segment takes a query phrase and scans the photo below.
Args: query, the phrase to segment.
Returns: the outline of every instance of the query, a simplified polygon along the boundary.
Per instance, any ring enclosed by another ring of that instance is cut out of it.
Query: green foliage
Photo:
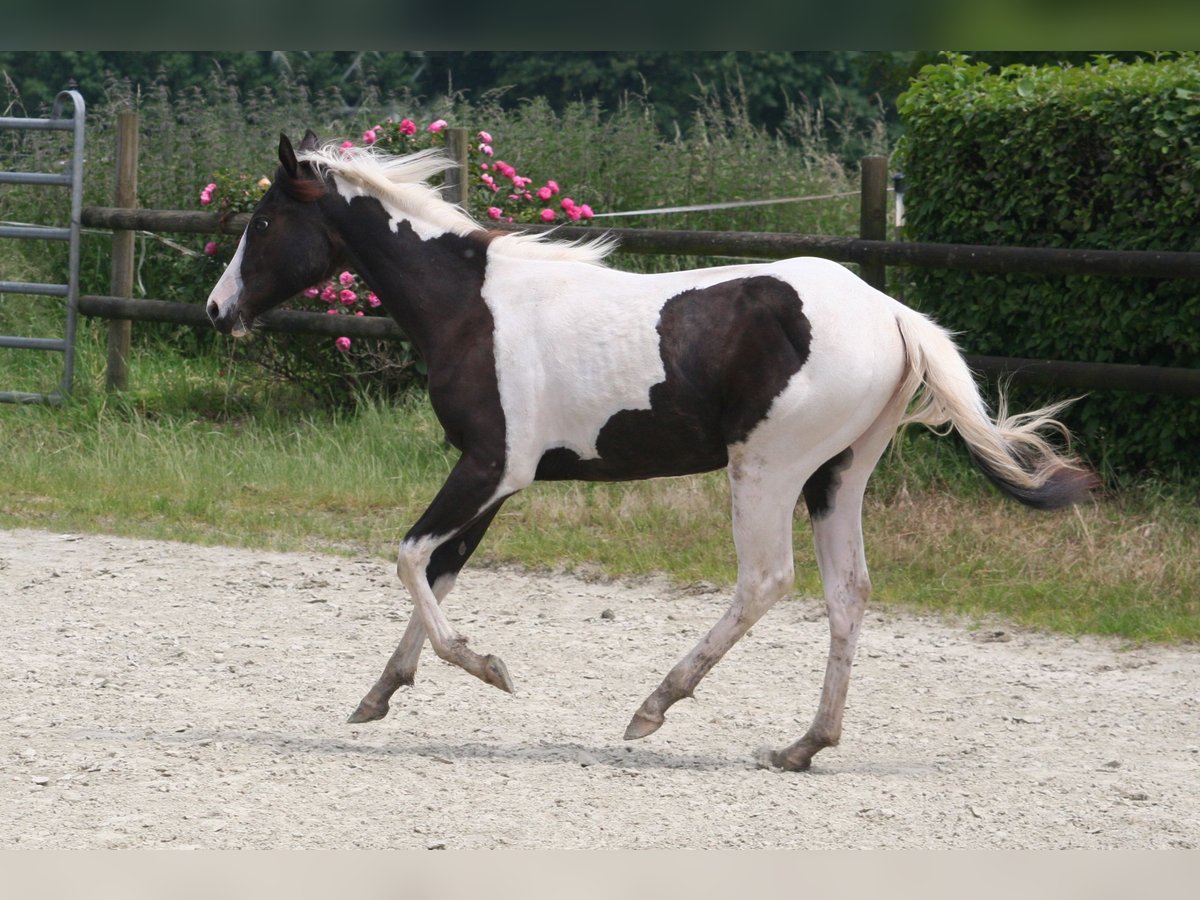
[[[586,99],[612,110],[633,96],[652,104],[652,127],[665,136],[686,125],[709,95],[735,89],[745,100],[750,118],[772,132],[781,127],[792,104],[803,102],[842,110],[857,121],[860,133],[878,118],[881,92],[890,102],[917,56],[910,52],[868,51],[473,51],[40,51],[26,52],[0,51],[0,75],[10,78],[20,93],[19,108],[38,116],[59,90],[77,83],[90,99],[93,87],[111,76],[145,88],[163,83],[175,94],[206,87],[213,78],[236,84],[245,96],[285,81],[307,85],[313,93],[335,86],[348,105],[368,108],[380,87],[428,99],[448,94],[468,96],[477,103],[488,99],[510,112],[533,98],[544,98],[555,111]],[[847,145],[849,162],[862,155],[861,148]],[[838,120],[829,118],[830,137],[834,136]],[[895,120],[888,102],[889,121]]]
[[[1007,66],[997,71],[958,55],[924,69],[898,103],[906,130],[898,155],[909,186],[906,196],[906,234],[914,240],[1021,246],[1135,250],[1200,251],[1200,55],[1187,53],[1146,61],[1123,63],[1101,57],[1084,66]],[[916,269],[906,298],[961,334],[964,348],[980,354],[1200,368],[1200,296],[1193,282],[1124,278],[1025,276]],[[1191,474],[1200,433],[1200,404],[1190,399],[1099,390],[1081,401],[1065,416],[1086,450],[1111,476],[1153,470],[1165,475]],[[1042,400],[1030,391],[1012,391],[1018,403]]]

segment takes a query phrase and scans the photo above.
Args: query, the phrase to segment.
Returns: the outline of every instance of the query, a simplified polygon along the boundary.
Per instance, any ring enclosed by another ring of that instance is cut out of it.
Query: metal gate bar
[[[0,280],[0,293],[6,293],[62,297],[66,299],[65,335],[63,339],[13,336],[0,336],[0,348],[11,348],[62,352],[64,359],[62,378],[57,388],[49,394],[0,390],[0,401],[60,403],[69,393],[73,382],[75,338],[79,290],[80,246],[80,218],[82,205],[85,104],[77,90],[62,91],[56,98],[49,119],[0,118],[0,130],[61,130],[75,132],[70,170],[65,174],[44,173],[0,172],[0,184],[17,184],[67,186],[71,189],[70,224],[68,228],[32,225],[0,225],[0,238],[69,241],[67,284],[48,284]],[[63,116],[63,105],[70,100],[74,115],[68,119]]]

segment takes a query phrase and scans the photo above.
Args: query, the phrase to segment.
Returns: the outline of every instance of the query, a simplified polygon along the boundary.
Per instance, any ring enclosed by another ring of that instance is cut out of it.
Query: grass
[[[113,397],[100,390],[103,344],[101,330],[90,323],[81,336],[78,396],[62,409],[0,405],[0,526],[95,532],[272,549],[393,556],[397,542],[439,487],[455,458],[422,397],[394,404],[364,403],[356,413],[322,411],[285,386],[264,384],[255,369],[214,354],[200,357],[141,351],[132,362],[130,393]],[[952,441],[914,434],[899,457],[886,457],[872,485],[865,518],[867,547],[878,603],[966,618],[971,624],[1000,620],[1070,634],[1112,634],[1133,641],[1195,641],[1200,636],[1200,511],[1187,493],[1146,483],[1077,511],[1040,515],[1003,500],[973,473]],[[585,569],[616,577],[662,572],[682,583],[703,580],[728,587],[736,574],[729,524],[729,496],[723,472],[704,476],[618,485],[566,483],[535,486],[506,504],[480,551],[484,561]],[[798,521],[796,544],[797,591],[809,596],[820,592],[807,527]]]

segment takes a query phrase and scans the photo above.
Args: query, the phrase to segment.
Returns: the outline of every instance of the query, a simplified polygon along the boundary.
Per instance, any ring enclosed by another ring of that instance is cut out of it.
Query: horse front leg
[[[437,655],[503,691],[513,692],[515,688],[504,664],[497,656],[477,654],[468,648],[466,639],[453,628],[440,607],[462,565],[477,546],[503,500],[513,492],[498,493],[503,467],[499,460],[483,454],[463,454],[427,510],[405,536],[399,548],[397,571],[414,604],[414,613],[402,639],[380,677],[352,715],[351,722],[368,721],[386,714],[388,698],[402,685],[412,683],[423,642],[427,636]]]
[[[349,723],[361,723],[381,719],[388,714],[390,697],[401,687],[413,685],[419,660],[426,638],[426,631],[420,615],[414,611],[399,644],[387,663],[377,682],[363,698],[348,720]],[[479,544],[501,505],[499,501],[455,539],[442,544],[432,555],[426,570],[426,580],[439,605],[451,591],[458,574]]]

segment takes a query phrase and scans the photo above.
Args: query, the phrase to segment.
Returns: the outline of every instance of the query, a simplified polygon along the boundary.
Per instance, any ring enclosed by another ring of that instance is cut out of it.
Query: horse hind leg
[[[700,681],[765,612],[791,589],[794,577],[792,535],[792,516],[803,478],[756,469],[748,472],[746,466],[735,462],[729,468],[733,502],[733,530],[738,559],[738,578],[732,605],[692,650],[673,667],[656,690],[649,695],[632,717],[624,736],[628,740],[644,737],[656,731],[664,723],[666,710],[681,698],[691,696]]]
[[[807,732],[798,740],[781,751],[759,750],[760,762],[789,771],[807,771],[816,752],[839,743],[852,663],[871,586],[865,556],[861,523],[863,498],[867,482],[895,429],[904,405],[894,402],[850,448],[822,465],[805,485],[804,494],[812,523],[817,559],[823,585],[830,628],[830,647],[818,710]]]

